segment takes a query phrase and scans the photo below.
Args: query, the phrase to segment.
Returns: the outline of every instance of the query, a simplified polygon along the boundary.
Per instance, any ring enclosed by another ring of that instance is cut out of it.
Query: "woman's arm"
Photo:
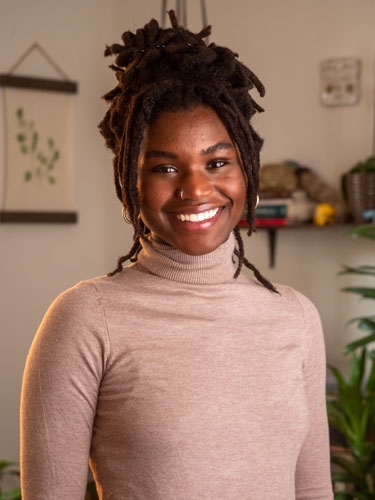
[[[326,360],[324,340],[320,318],[315,306],[304,296],[296,292],[298,298],[303,310],[306,334],[304,375],[306,398],[307,396],[309,426],[307,435],[300,452],[295,474],[295,482],[296,500],[329,500],[333,499],[330,470],[329,439],[326,406]]]
[[[104,315],[95,287],[89,283],[81,283],[63,293],[56,299],[47,312],[33,341],[27,360],[24,375],[21,400],[21,477],[22,497],[26,500],[84,500],[87,479],[89,452],[98,391],[109,350],[109,345]]]

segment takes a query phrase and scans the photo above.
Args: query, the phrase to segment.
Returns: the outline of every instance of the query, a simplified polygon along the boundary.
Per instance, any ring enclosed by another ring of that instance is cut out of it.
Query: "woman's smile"
[[[240,218],[245,204],[246,196],[246,184],[236,148],[225,127],[214,110],[206,106],[197,106],[187,110],[163,112],[148,129],[142,143],[139,166],[138,188],[140,196],[142,218],[154,238],[161,240],[190,255],[201,255],[211,252],[226,240]]]

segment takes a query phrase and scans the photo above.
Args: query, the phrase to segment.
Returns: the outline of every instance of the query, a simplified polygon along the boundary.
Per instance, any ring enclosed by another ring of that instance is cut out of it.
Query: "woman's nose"
[[[189,172],[182,177],[177,190],[176,194],[179,198],[184,200],[188,199],[193,200],[197,200],[204,199],[211,194],[213,190],[213,186],[212,181],[209,177],[205,172]],[[183,193],[181,197],[181,192]]]

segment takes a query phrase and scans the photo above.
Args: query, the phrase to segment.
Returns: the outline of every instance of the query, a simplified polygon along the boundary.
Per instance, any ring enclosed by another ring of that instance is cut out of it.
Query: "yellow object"
[[[321,203],[323,204],[319,204],[315,207],[314,218],[313,220],[315,225],[322,226],[333,223],[333,220],[336,213],[336,209],[329,203]]]

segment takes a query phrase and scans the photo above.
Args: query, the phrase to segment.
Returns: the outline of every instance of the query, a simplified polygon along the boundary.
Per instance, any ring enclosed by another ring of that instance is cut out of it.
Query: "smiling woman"
[[[230,49],[203,42],[209,28],[196,35],[178,26],[174,13],[170,12],[172,28],[162,30],[154,19],[136,33],[124,32],[123,42],[107,48],[106,55],[115,54],[118,85],[104,97],[111,105],[99,127],[113,153],[116,192],[134,228],[134,243],[128,254],[119,259],[117,268],[108,275],[84,281],[61,294],[50,307],[34,339],[25,368],[21,408],[21,480],[25,500],[83,500],[89,461],[101,500],[331,500],[327,417],[325,406],[325,358],[324,341],[318,312],[307,298],[287,286],[270,284],[245,257],[242,239],[237,225],[245,206],[251,235],[258,184],[259,157],[262,141],[249,123],[253,114],[261,109],[248,93],[255,86],[263,96],[264,86]],[[243,264],[254,271],[256,279],[241,273]]]

